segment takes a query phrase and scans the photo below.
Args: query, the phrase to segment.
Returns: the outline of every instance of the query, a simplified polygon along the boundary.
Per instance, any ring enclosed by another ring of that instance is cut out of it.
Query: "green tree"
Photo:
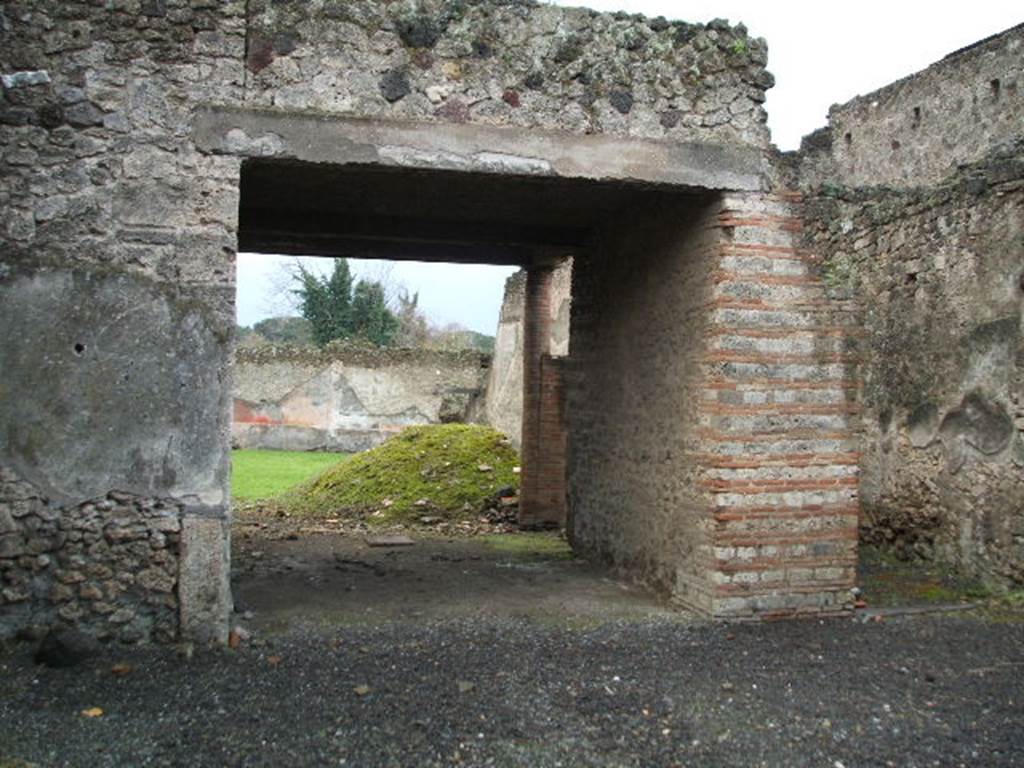
[[[388,307],[383,287],[380,282],[360,280],[354,290],[351,303],[351,334],[369,341],[379,346],[388,346],[393,344],[399,329],[399,321]]]
[[[360,338],[380,346],[394,344],[399,328],[399,321],[388,306],[383,284],[376,281],[360,280],[353,289],[353,280],[346,258],[334,259],[332,274],[328,278],[311,272],[299,263],[294,273],[295,293],[298,297],[301,314],[309,324],[313,342],[322,347],[334,340]]]
[[[253,324],[252,332],[258,334],[271,343],[280,344],[288,344],[298,346],[309,346],[312,342],[313,336],[311,323],[303,317],[270,317]]]
[[[308,271],[300,262],[297,267],[294,278],[298,285],[294,290],[299,299],[299,307],[302,315],[311,325],[313,342],[322,347],[333,340],[351,337],[352,306],[352,278],[346,258],[334,259],[332,274],[327,278]]]

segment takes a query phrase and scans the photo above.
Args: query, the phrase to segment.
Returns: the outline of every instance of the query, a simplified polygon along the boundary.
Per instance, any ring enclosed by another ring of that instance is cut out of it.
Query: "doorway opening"
[[[378,612],[388,615],[550,611],[662,611],[661,602],[643,589],[609,582],[603,562],[591,565],[578,558],[565,538],[568,505],[566,383],[572,358],[569,333],[571,262],[583,260],[606,221],[691,196],[653,186],[453,171],[249,160],[242,169],[239,238],[240,252],[347,259],[358,276],[366,260],[522,270],[511,277],[495,331],[496,343],[491,360],[441,370],[440,357],[400,350],[402,374],[429,388],[438,408],[409,407],[406,420],[472,422],[501,427],[518,455],[510,487],[496,488],[488,510],[470,509],[473,518],[453,527],[425,494],[421,508],[398,527],[374,527],[373,514],[386,519],[397,500],[383,497],[355,523],[336,508],[307,521],[293,511],[260,518],[236,498],[235,590],[239,608],[271,622],[305,605],[340,616]],[[362,389],[353,384],[360,364],[328,361],[328,376],[296,352],[240,350],[236,364],[236,395],[234,444],[361,451],[406,426],[402,419],[368,424],[364,442],[312,422],[338,427],[340,417],[360,406],[389,387],[379,358]],[[448,400],[466,392],[475,365],[481,365],[480,388],[454,418],[441,416]],[[498,473],[500,458],[477,460],[474,470],[485,476]],[[284,395],[268,405],[250,394],[261,387]],[[433,458],[423,455],[421,473],[431,474]],[[514,512],[489,519],[487,513],[510,506]]]

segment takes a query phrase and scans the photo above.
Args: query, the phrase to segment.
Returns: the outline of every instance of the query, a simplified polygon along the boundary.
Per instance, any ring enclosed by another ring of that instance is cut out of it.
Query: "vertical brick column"
[[[545,427],[551,426],[549,420],[543,418],[544,388],[544,359],[549,351],[551,328],[550,294],[554,269],[548,266],[537,266],[528,268],[525,291],[523,359],[523,410],[521,444],[521,457],[522,461],[519,521],[521,526],[527,528],[557,527],[564,523],[564,488],[561,503],[555,504],[548,485],[549,475],[545,468],[545,454],[549,453],[548,438]],[[564,470],[562,482],[564,487]]]
[[[701,482],[712,498],[711,545],[712,614],[719,617],[771,617],[842,612],[851,608],[856,562],[858,507],[858,446],[854,429],[857,408],[853,316],[851,308],[828,299],[811,257],[799,250],[799,198],[795,195],[727,194],[714,226],[721,230],[704,368],[701,432],[705,452]]]
[[[533,471],[533,487],[536,509],[540,510],[545,524],[552,526],[564,526],[566,521],[567,473],[566,459],[567,443],[567,427],[565,413],[564,374],[565,358],[543,354],[541,358],[540,398],[537,463]]]

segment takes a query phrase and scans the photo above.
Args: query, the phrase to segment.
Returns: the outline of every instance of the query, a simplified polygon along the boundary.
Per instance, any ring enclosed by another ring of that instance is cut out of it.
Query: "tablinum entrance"
[[[764,193],[760,154],[753,150],[451,125],[289,118],[261,112],[211,110],[198,116],[196,141],[211,152],[256,149],[242,164],[239,242],[241,250],[519,265],[528,271],[524,366],[522,522],[531,527],[566,521],[576,553],[627,572],[703,615],[726,618],[828,614],[850,610],[856,558],[856,444],[851,426],[853,363],[843,352],[844,310],[825,298],[820,280],[798,246],[799,202],[793,195]],[[560,367],[545,364],[546,278],[557,259],[574,256],[570,354]],[[564,390],[544,385],[558,374]],[[271,142],[273,159],[260,148]]]
[[[525,528],[563,527],[566,517],[565,418],[562,359],[549,356],[551,273],[566,258],[575,257],[583,270],[588,247],[605,221],[674,201],[684,204],[701,199],[693,194],[641,185],[523,176],[252,159],[242,166],[239,226],[239,251],[284,254],[522,266],[527,272],[523,334],[523,405],[521,523]]]

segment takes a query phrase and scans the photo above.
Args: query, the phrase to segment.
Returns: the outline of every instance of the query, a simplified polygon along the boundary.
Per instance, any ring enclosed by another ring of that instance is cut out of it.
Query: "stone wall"
[[[596,243],[595,251],[574,264],[567,413],[572,437],[569,453],[570,536],[575,549],[608,562],[708,613],[712,607],[706,566],[711,550],[706,517],[711,501],[699,485],[698,444],[699,363],[704,347],[705,308],[711,299],[713,265],[708,257],[716,236],[702,226],[713,213],[712,202],[686,202],[666,209],[631,211],[639,227],[609,224]]]
[[[520,445],[522,424],[523,380],[524,296],[526,272],[520,271],[507,278],[496,334],[494,355],[487,382],[484,417],[488,423],[508,435],[516,447]],[[560,358],[569,354],[569,323],[571,300],[572,262],[568,260],[553,273],[551,287],[551,327],[549,353]]]
[[[752,194],[698,199],[632,211],[633,227],[613,222],[595,240],[595,253],[575,261],[568,387],[570,529],[574,545],[671,594],[674,600],[707,615],[719,617],[780,616],[849,611],[856,564],[857,442],[852,427],[856,387],[847,306],[828,302],[811,263],[798,249],[799,210],[790,198]]]
[[[251,1],[247,101],[254,105],[391,118],[405,118],[643,137],[768,145],[763,93],[775,82],[765,70],[767,47],[763,40],[749,38],[744,27],[717,21],[702,25],[552,6],[531,0],[466,3],[456,0],[384,2],[376,0],[297,2]]]
[[[891,546],[902,556],[935,558],[996,585],[1024,582],[1024,299],[1024,142],[1018,140],[957,171],[940,184],[918,189],[815,187],[807,208],[806,247],[823,257],[822,269],[831,297],[857,297],[864,334],[863,393],[862,534],[868,541]]]
[[[1024,24],[952,54],[919,73],[913,74],[881,89],[830,109],[829,128],[805,140],[803,148],[812,164],[824,163],[817,171],[818,180],[854,186],[924,186],[942,182],[958,165],[980,161],[992,148],[1020,134],[1024,116]]]
[[[0,637],[9,637],[23,630],[37,636],[58,622],[79,624],[101,639],[114,638],[129,642],[152,638],[169,642],[177,636],[179,604],[177,586],[180,557],[181,505],[172,500],[143,498],[117,492],[70,507],[52,505],[29,484],[7,469],[0,473],[0,487],[6,501],[0,508],[0,577],[3,581],[0,617]]]
[[[480,354],[401,349],[376,349],[338,345],[321,350],[278,348],[237,351],[234,376],[234,417],[231,440],[236,447],[292,450],[363,451],[378,444],[409,425],[472,420],[480,410],[490,357]]]
[[[0,517],[2,521],[3,635],[25,622],[82,624],[96,632],[133,640],[176,636],[180,626],[199,639],[224,639],[230,607],[226,562],[230,398],[227,380],[231,350],[238,159],[199,154],[190,138],[191,113],[198,102],[240,100],[244,81],[245,4],[170,2],[6,2],[0,12],[0,303],[2,394],[0,401]],[[201,541],[216,564],[176,540]]]
[[[224,641],[231,604],[228,580],[228,474],[234,275],[241,162],[251,157],[290,156],[272,130],[249,136],[231,117],[217,141],[200,135],[200,117],[222,110],[263,109],[289,118],[308,110],[302,126],[326,130],[327,116],[395,120],[562,130],[576,136],[603,134],[767,147],[763,92],[771,85],[765,43],[723,22],[695,25],[550,7],[532,2],[407,2],[115,0],[106,3],[11,0],[0,9],[0,350],[0,462],[6,481],[0,489],[3,612],[22,617],[1,627],[7,633],[22,619],[80,624],[132,640],[182,634],[202,640]],[[363,131],[344,161],[465,171],[463,156],[375,139],[375,131]],[[472,168],[490,174],[531,172],[530,158],[479,151]],[[548,174],[586,177],[589,168],[563,140],[566,159]],[[297,143],[317,161],[339,146],[310,131]],[[131,521],[133,540],[123,545],[105,537],[122,519]],[[87,576],[70,598],[58,574],[71,570]],[[680,156],[705,159],[725,164],[731,155],[703,148]],[[105,576],[104,567],[133,576],[133,589],[122,589]],[[723,178],[748,189],[748,176],[725,166]],[[132,630],[113,629],[130,610]],[[173,583],[143,573],[166,572]]]

